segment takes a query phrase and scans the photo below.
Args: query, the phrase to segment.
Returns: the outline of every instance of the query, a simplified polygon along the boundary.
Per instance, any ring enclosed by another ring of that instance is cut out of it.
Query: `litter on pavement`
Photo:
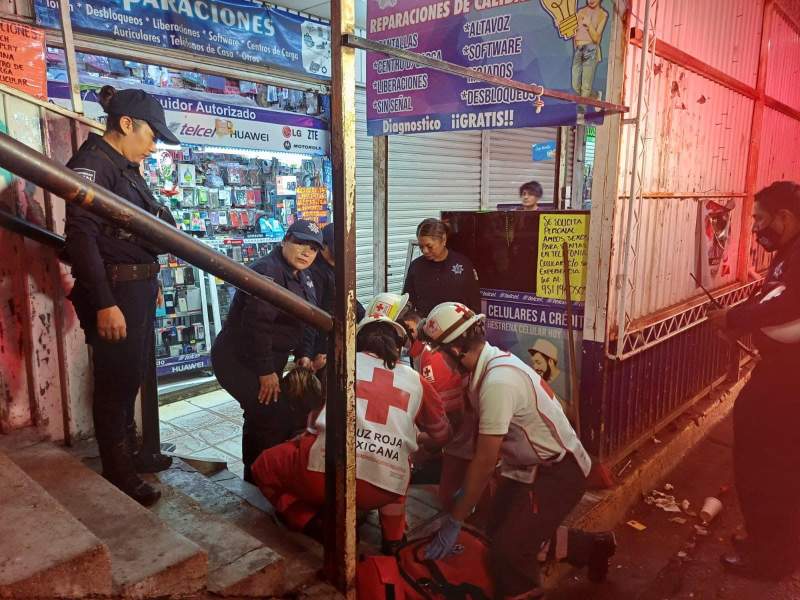
[[[680,513],[681,509],[678,505],[674,496],[666,494],[657,490],[653,490],[643,499],[646,504],[655,506],[666,512],[673,512]]]
[[[639,522],[634,520],[627,521],[627,525],[634,529],[638,531],[642,531],[648,528],[647,527],[647,526]]]

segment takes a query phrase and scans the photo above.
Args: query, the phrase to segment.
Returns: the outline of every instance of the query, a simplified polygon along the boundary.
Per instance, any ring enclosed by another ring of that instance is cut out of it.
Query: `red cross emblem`
[[[367,407],[364,420],[375,423],[385,425],[388,419],[389,408],[393,406],[404,411],[408,410],[410,394],[404,390],[394,387],[394,373],[384,369],[376,368],[373,372],[373,381],[358,380],[357,385],[357,397],[367,400]]]
[[[456,313],[465,314],[469,313],[469,309],[464,306],[460,305],[456,305],[454,309]]]
[[[375,317],[384,316],[388,313],[390,306],[382,302],[377,302],[374,308],[371,316]]]

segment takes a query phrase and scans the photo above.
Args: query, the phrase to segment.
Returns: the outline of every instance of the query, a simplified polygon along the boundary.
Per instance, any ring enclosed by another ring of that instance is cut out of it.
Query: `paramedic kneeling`
[[[435,307],[420,327],[423,338],[432,348],[442,353],[452,365],[470,375],[467,399],[474,409],[477,440],[462,486],[448,515],[426,551],[426,557],[436,560],[446,557],[453,549],[463,522],[479,500],[500,459],[500,481],[491,506],[487,531],[490,540],[489,564],[498,598],[540,598],[538,565],[540,554],[579,566],[588,566],[591,580],[603,580],[615,548],[613,534],[592,534],[559,526],[583,495],[591,462],[549,386],[519,358],[486,343],[484,318],[460,303],[446,302]]]
[[[417,427],[428,435],[432,442],[441,445],[450,438],[450,429],[438,393],[411,368],[398,362],[405,335],[403,328],[386,316],[367,316],[358,325],[356,343],[357,356],[355,389],[357,406],[356,501],[358,510],[379,509],[385,552],[390,554],[402,541],[405,528],[405,497],[410,479],[410,458],[417,448]],[[324,407],[310,432],[294,440],[264,451],[253,465],[252,472],[258,486],[289,527],[316,536],[322,533],[318,513],[325,503],[325,447],[326,413]]]

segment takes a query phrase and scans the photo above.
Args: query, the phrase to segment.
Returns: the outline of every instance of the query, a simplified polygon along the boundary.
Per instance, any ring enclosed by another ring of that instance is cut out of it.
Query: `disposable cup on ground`
[[[702,510],[699,512],[701,520],[705,523],[709,523],[719,514],[723,506],[720,500],[714,497],[709,497],[705,499]]]

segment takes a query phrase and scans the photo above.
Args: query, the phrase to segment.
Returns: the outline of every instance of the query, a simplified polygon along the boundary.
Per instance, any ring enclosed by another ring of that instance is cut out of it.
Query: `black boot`
[[[160,453],[150,453],[146,452],[140,447],[138,439],[136,424],[133,422],[127,426],[125,441],[127,450],[133,458],[134,469],[136,473],[154,473],[163,471],[169,469],[172,464],[172,458],[166,455]]]
[[[97,440],[103,467],[103,476],[110,482],[126,494],[144,506],[150,506],[159,500],[161,492],[138,477],[135,471],[127,442],[124,440],[115,444],[111,443],[101,443]]]

